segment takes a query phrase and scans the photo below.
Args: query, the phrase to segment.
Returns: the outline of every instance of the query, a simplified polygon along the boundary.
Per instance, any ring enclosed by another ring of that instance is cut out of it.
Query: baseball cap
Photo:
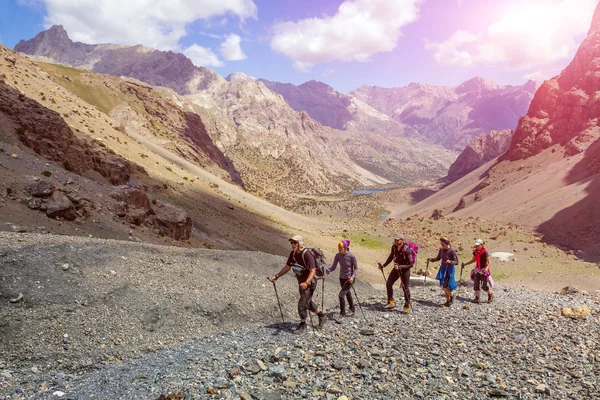
[[[303,237],[299,235],[296,235],[288,239],[291,243],[291,241],[301,242],[303,241]]]
[[[475,246],[479,245],[483,245],[484,243],[482,239],[477,239],[474,244]]]
[[[404,237],[402,233],[396,233],[394,237],[395,240],[404,240]]]

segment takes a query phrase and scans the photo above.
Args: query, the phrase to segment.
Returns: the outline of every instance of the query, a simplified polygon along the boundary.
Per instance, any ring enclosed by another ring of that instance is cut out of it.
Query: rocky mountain
[[[489,161],[505,153],[508,149],[510,145],[512,137],[512,130],[503,130],[499,131],[492,131],[485,135],[480,136],[475,139],[467,146],[450,167],[448,173],[449,180],[456,180],[483,165]]]
[[[386,153],[378,163],[383,167],[385,174],[368,170],[350,155],[344,147],[345,140],[354,141],[361,140],[358,131],[340,133],[318,123],[306,113],[296,111],[287,104],[283,97],[268,89],[264,83],[242,74],[233,74],[228,81],[209,69],[194,67],[190,60],[179,54],[157,51],[140,46],[90,45],[72,42],[62,27],[55,26],[27,41],[22,41],[14,48],[39,60],[45,60],[88,69],[95,72],[132,78],[162,89],[163,95],[169,96],[177,105],[198,115],[216,147],[232,160],[234,169],[239,172],[241,179],[248,190],[276,201],[276,197],[285,197],[300,190],[313,194],[333,194],[358,186],[386,183],[400,175],[409,176],[415,179],[442,175],[455,156],[439,147],[440,157],[425,163],[421,146],[409,146],[415,152],[406,152],[400,171],[385,166]],[[385,125],[394,127],[398,124],[367,106],[354,104],[350,107],[366,109]],[[379,152],[371,150],[371,158]],[[408,146],[400,140],[398,146]],[[390,152],[388,158],[396,153]]]
[[[287,103],[296,111],[306,111],[314,119],[326,126],[342,130],[346,130],[378,133],[388,137],[403,136],[416,136],[416,131],[409,126],[399,123],[391,118],[352,96],[338,92],[329,85],[313,80],[307,82],[297,86],[289,83],[281,83],[260,79],[269,89],[283,96]]]
[[[600,3],[595,12],[587,38],[583,41],[571,63],[557,76],[543,84],[536,93],[526,116],[521,119],[513,135],[509,149],[492,165],[487,164],[455,182],[429,198],[417,207],[423,212],[430,212],[436,208],[458,217],[468,215],[507,221],[515,221],[537,229],[546,242],[569,248],[578,249],[576,253],[579,258],[595,260],[600,256],[600,245],[596,239],[600,233],[597,200],[600,195],[600,128],[598,122],[600,115],[600,103],[598,99],[600,88]],[[403,210],[399,215],[406,215],[416,210]]]
[[[415,129],[421,137],[452,150],[461,151],[476,137],[494,130],[515,129],[519,118],[526,113],[537,86],[533,80],[519,86],[500,86],[491,81],[476,77],[455,87],[438,86],[415,83],[399,88],[384,88],[373,86],[362,86],[349,94],[392,118]]]
[[[597,121],[600,116],[600,103],[598,95],[600,84],[600,7],[595,13],[591,28],[572,61],[559,75],[545,82],[536,93],[527,114],[519,121],[509,150],[503,158],[509,160],[517,160],[537,154],[558,143],[565,148],[567,155],[573,155],[586,150],[600,138],[600,128]]]

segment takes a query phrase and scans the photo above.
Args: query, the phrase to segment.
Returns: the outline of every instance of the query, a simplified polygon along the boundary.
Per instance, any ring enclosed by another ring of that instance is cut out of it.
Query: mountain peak
[[[498,89],[499,85],[492,81],[486,79],[482,77],[477,76],[464,82],[456,88],[456,92],[460,94],[476,91],[484,90],[489,91]]]
[[[234,72],[230,74],[225,78],[228,81],[233,81],[240,80],[256,82],[258,79],[245,73],[241,72]]]

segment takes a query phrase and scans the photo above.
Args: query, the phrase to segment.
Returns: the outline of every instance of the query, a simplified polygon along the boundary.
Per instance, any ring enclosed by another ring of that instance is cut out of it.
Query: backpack
[[[325,266],[327,263],[326,258],[323,252],[320,248],[306,248],[305,250],[311,252],[315,259],[316,275],[317,279],[323,278],[325,274]],[[304,258],[304,250],[302,256],[306,264],[306,260]]]
[[[420,247],[416,244],[412,242],[407,242],[409,241],[403,243],[407,246],[407,247],[411,249],[413,258],[413,265],[416,265],[417,260],[417,256],[419,248]]]

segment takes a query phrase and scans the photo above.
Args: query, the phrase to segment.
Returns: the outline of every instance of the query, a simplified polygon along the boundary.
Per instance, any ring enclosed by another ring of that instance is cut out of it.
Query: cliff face
[[[500,131],[491,131],[488,135],[483,135],[473,140],[463,151],[456,160],[450,167],[448,173],[448,178],[452,180],[456,180],[481,166],[487,162],[503,154],[509,148],[512,137],[512,130],[502,130]]]
[[[600,129],[597,125],[600,112],[600,5],[596,10],[588,35],[579,48],[573,60],[559,75],[544,83],[536,93],[526,116],[521,119],[513,137],[510,148],[503,159],[513,160],[522,159],[537,154],[544,149],[557,144],[565,147],[567,156],[582,152],[600,137]]]

